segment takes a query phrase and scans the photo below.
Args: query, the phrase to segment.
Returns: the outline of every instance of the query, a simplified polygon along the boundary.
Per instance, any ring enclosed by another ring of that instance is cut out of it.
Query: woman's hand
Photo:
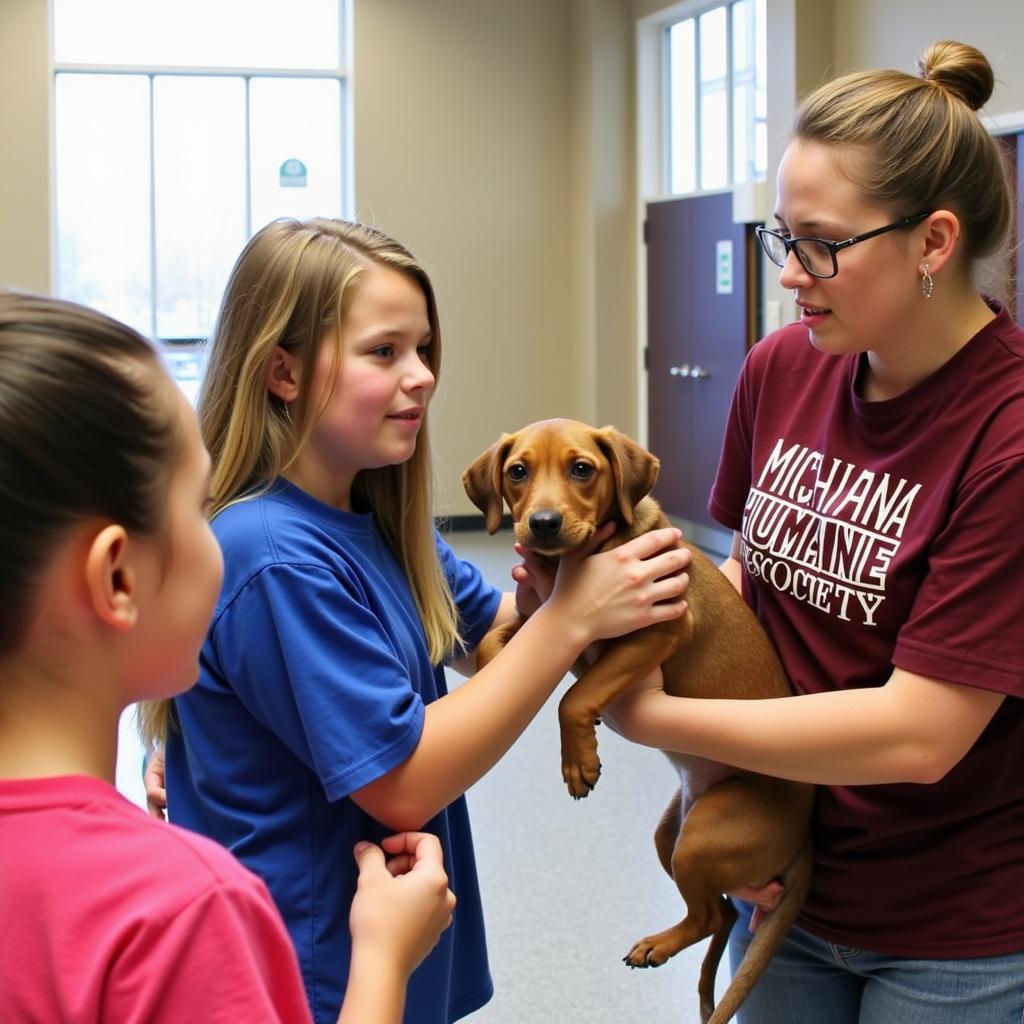
[[[440,842],[436,836],[424,833],[404,832],[384,839],[381,846],[366,842],[357,844],[354,853],[359,869],[358,883],[349,918],[353,942],[353,964],[359,958],[374,959],[383,965],[394,964],[406,979],[436,945],[443,931],[450,925],[456,900],[448,885]]]
[[[684,571],[692,559],[689,550],[680,546],[681,532],[670,527],[646,533],[610,550],[591,555],[585,552],[562,556],[548,606],[562,611],[567,622],[582,627],[586,647],[596,640],[616,637],[655,623],[672,620],[685,613],[687,606],[684,595],[689,579]],[[590,550],[604,542],[607,529],[596,535]]]
[[[749,930],[752,934],[756,932],[767,915],[775,911],[781,902],[785,891],[782,882],[778,880],[773,880],[760,887],[749,887],[730,892],[729,896],[740,899],[751,904],[753,908],[749,924]]]
[[[165,763],[164,750],[162,746],[155,749],[151,755],[147,758],[144,773],[144,782],[147,800],[147,810],[149,815],[160,820],[166,820],[167,797],[165,782]]]

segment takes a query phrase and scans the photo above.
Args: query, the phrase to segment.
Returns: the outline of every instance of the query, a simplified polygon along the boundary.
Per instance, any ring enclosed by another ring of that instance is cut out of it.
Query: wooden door
[[[647,298],[648,446],[662,463],[654,494],[669,514],[702,527],[721,528],[705,510],[717,467],[732,392],[747,348],[757,337],[757,267],[752,226],[733,223],[731,192],[650,203],[646,208]],[[732,243],[732,288],[727,292],[720,277],[720,243]]]

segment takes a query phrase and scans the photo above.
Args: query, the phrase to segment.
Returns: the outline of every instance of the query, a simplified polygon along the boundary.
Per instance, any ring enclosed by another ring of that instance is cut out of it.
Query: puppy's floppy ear
[[[607,459],[612,471],[616,498],[623,521],[628,526],[633,525],[633,512],[637,504],[650,492],[657,478],[660,467],[660,461],[644,448],[612,426],[606,426],[594,432],[595,440]]]
[[[486,528],[490,534],[495,533],[500,525],[503,507],[502,479],[504,462],[515,439],[515,435],[503,434],[499,440],[479,456],[466,470],[462,476],[462,482],[467,494],[473,503],[484,513]]]

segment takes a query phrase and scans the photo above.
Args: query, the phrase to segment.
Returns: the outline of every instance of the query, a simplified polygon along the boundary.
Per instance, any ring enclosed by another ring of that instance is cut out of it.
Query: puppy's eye
[[[527,476],[527,468],[521,463],[516,463],[509,466],[506,471],[508,478],[513,482],[521,482],[525,480]]]
[[[570,472],[571,476],[577,480],[589,480],[594,473],[594,468],[590,463],[578,460],[572,464]]]

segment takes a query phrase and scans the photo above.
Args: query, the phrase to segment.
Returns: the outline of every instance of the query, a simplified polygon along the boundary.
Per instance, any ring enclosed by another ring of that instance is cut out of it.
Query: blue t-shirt
[[[226,561],[224,584],[202,653],[200,682],[174,701],[181,732],[172,730],[167,747],[167,782],[170,819],[223,843],[268,884],[295,944],[315,1021],[336,1021],[345,987],[350,956],[349,911],[357,875],[352,849],[359,839],[378,841],[391,831],[363,812],[348,796],[403,762],[415,749],[423,727],[424,705],[447,693],[443,668],[431,666],[423,630],[404,574],[370,515],[337,511],[283,480],[272,492],[227,508],[212,523]],[[409,982],[406,1024],[447,1024],[481,1007],[492,993],[466,799],[461,797],[425,826],[441,839],[451,887],[459,900],[453,924]],[[472,650],[493,621],[501,595],[438,537],[438,551],[458,609],[463,639]]]

